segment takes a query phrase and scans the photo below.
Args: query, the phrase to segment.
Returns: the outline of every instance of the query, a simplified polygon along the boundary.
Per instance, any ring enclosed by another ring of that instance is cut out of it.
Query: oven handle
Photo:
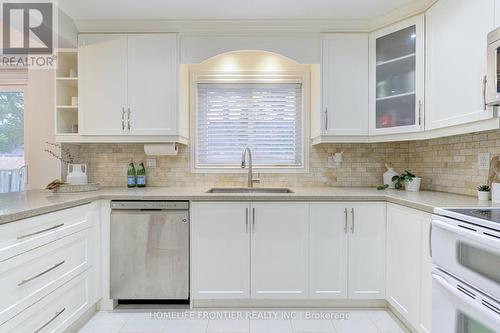
[[[476,232],[472,232],[455,226],[437,219],[433,219],[431,223],[435,226],[457,234],[476,241],[486,245],[500,250],[500,241],[491,239],[483,235]]]
[[[451,285],[442,276],[432,273],[432,277],[439,285],[456,298],[461,302],[466,304],[475,311],[482,314],[489,320],[500,325],[500,318],[487,311],[477,303],[470,298],[459,292]]]

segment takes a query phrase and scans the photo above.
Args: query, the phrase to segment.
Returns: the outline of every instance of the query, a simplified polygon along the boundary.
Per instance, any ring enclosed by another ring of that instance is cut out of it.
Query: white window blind
[[[303,166],[302,120],[302,85],[298,83],[244,83],[240,84],[226,83],[198,83],[196,164],[196,168],[225,167],[239,167],[241,162],[241,152],[246,147],[251,147],[254,166],[268,168],[299,168]]]

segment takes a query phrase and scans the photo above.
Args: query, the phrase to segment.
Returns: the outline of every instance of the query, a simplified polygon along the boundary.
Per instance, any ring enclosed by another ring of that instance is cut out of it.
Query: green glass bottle
[[[127,174],[127,187],[130,188],[136,187],[137,183],[136,174],[136,170],[134,165],[133,160],[131,160],[128,167]]]
[[[146,170],[143,161],[140,161],[137,172],[137,187],[146,187]]]

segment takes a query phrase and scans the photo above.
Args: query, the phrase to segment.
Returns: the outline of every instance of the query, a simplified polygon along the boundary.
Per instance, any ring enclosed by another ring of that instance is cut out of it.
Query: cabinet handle
[[[255,233],[255,208],[252,208],[252,233]]]
[[[51,227],[38,231],[28,234],[22,235],[17,237],[17,240],[22,240],[22,239],[36,235],[49,231],[56,229],[62,226],[64,226],[64,223],[62,223]]]
[[[328,129],[328,109],[326,106],[325,111],[325,131],[329,130]]]
[[[245,210],[245,233],[248,233],[249,221],[249,210],[247,207]]]
[[[483,110],[486,111],[487,109],[486,95],[487,77],[485,74],[483,78],[482,88],[483,106]]]
[[[130,119],[131,111],[129,106],[127,109],[127,125],[129,132],[131,128],[131,123]]]
[[[419,100],[418,105],[418,125],[421,126],[422,124],[422,104],[423,104],[421,100]]]
[[[351,208],[351,214],[352,220],[351,229],[351,233],[354,234],[355,230],[355,223],[354,208]]]
[[[37,333],[41,331],[51,323],[58,317],[67,309],[65,308],[64,308],[57,312],[56,312],[54,316],[43,325],[33,332],[36,333]]]
[[[122,118],[121,116],[122,124],[122,131],[126,130],[125,129],[125,109],[126,108],[122,107]]]
[[[344,227],[344,231],[347,235],[348,221],[348,212],[347,208],[344,209],[345,221]]]
[[[431,222],[429,229],[429,243],[428,241],[429,247],[429,254],[432,259],[432,230],[433,226]]]
[[[64,264],[65,262],[64,260],[47,269],[27,279],[23,280],[17,284],[18,287],[21,286],[46,274],[60,266]]]

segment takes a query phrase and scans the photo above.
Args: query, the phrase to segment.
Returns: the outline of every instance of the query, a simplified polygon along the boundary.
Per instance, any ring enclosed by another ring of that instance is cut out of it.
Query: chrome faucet
[[[247,186],[250,188],[254,187],[253,186],[253,180],[252,161],[252,156],[251,149],[248,147],[247,147],[243,150],[242,154],[242,158],[241,167],[242,168],[244,169],[246,165],[246,153],[248,152],[249,161],[248,170],[248,182]]]

